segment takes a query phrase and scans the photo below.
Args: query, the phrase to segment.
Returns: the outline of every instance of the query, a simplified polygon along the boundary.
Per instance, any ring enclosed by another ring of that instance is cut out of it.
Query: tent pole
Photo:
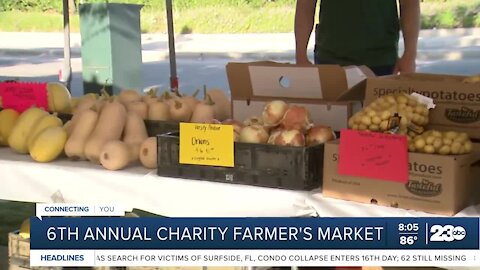
[[[177,74],[176,65],[175,40],[174,34],[175,36],[173,21],[173,15],[172,0],[166,0],[167,25],[168,31],[169,52],[170,68],[170,83],[171,91],[177,92],[179,85]]]
[[[71,59],[70,36],[69,13],[69,0],[63,0],[63,6],[64,28],[64,53],[63,68],[62,68],[60,81],[66,84],[66,87],[71,91],[70,87],[72,78],[71,75],[72,71],[71,64]]]

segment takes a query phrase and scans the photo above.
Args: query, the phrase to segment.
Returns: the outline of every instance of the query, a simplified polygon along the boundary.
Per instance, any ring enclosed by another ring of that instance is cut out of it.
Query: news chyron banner
[[[123,211],[116,206],[67,205],[56,204],[52,205],[37,205],[37,216],[31,219],[30,266],[83,266],[87,267],[110,266],[293,266],[425,266],[437,267],[460,266],[480,266],[479,218],[289,218],[131,218],[121,217]],[[61,217],[67,215],[81,215],[81,218]]]

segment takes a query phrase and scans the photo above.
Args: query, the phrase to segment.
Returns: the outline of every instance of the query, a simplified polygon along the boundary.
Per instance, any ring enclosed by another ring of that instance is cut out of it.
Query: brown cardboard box
[[[480,139],[480,83],[466,83],[462,82],[466,77],[460,76],[429,74],[419,74],[415,74],[369,78],[366,83],[365,104],[367,105],[379,97],[388,94],[401,92],[410,93],[416,92],[432,98],[437,106],[430,111],[430,128],[441,130],[454,130],[468,133],[473,138]]]
[[[265,62],[233,63],[228,63],[226,68],[232,99],[232,112],[233,118],[241,121],[254,116],[260,116],[266,102],[276,99],[281,99],[293,105],[298,104],[306,107],[310,111],[313,123],[328,125],[337,131],[347,127],[348,118],[354,113],[361,109],[361,99],[347,100],[340,97],[353,88],[363,88],[366,77],[375,76],[367,67],[342,67],[335,65],[300,66],[296,65],[271,62]]]
[[[448,156],[434,155],[419,153],[409,153],[409,162],[410,174],[408,184],[355,177],[339,175],[337,171],[339,155],[339,140],[325,144],[323,190],[323,196],[366,203],[378,203],[379,205],[397,207],[451,216],[464,209],[470,202],[470,192],[472,188],[471,173],[471,165],[480,159],[478,151],[467,155]]]

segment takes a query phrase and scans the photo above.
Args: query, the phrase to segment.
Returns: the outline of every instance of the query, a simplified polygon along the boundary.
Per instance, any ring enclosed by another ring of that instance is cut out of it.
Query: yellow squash
[[[59,127],[63,126],[63,121],[54,114],[50,114],[43,117],[34,125],[32,130],[27,139],[28,148],[31,149],[33,143],[35,138],[43,131],[48,128],[53,127]]]
[[[32,131],[35,124],[43,117],[49,113],[39,108],[35,107],[31,107],[25,111],[19,116],[15,125],[8,139],[8,144],[15,152],[23,154],[28,154],[28,137]]]
[[[35,139],[32,144],[30,151],[30,155],[34,161],[45,163],[49,162],[54,160],[63,153],[64,147],[67,140],[67,134],[65,130],[61,127],[50,127],[41,132]]]
[[[1,111],[0,112],[0,146],[8,146],[8,139],[12,131],[19,116],[18,112],[12,109],[6,109]]]
[[[47,84],[48,98],[48,103],[49,111],[53,112],[70,113],[71,111],[71,100],[70,102],[71,97],[70,93],[66,87],[62,83],[52,82]]]

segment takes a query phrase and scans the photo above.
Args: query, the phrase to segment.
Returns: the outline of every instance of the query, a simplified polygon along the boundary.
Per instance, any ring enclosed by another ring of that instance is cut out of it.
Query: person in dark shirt
[[[336,64],[344,66],[351,65],[366,65],[377,75],[383,75],[403,73],[413,73],[416,69],[417,42],[420,28],[420,0],[391,0],[320,0],[320,11],[319,22],[316,26],[315,33],[315,64]],[[307,56],[308,42],[313,29],[317,0],[297,0],[295,19],[296,62],[301,65],[312,64]],[[405,47],[404,53],[398,58],[398,43],[401,29]]]

